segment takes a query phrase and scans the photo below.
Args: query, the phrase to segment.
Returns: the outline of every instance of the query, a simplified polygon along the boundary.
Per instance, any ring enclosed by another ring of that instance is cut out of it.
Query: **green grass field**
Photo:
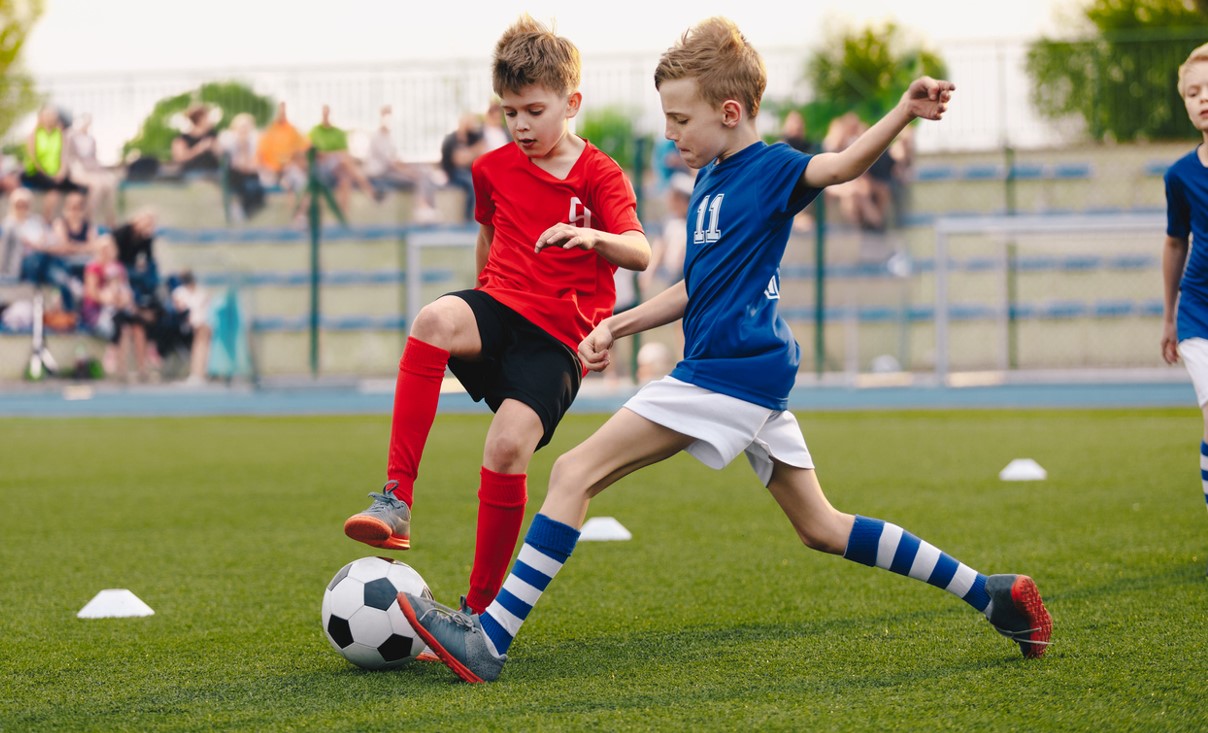
[[[0,428],[0,559],[0,731],[739,730],[1202,731],[1208,728],[1208,523],[1195,466],[1201,420],[1192,410],[900,412],[801,414],[801,422],[829,497],[838,508],[894,521],[983,572],[1025,572],[1036,577],[1055,620],[1054,645],[1045,659],[1027,661],[966,604],[923,583],[806,550],[742,459],[717,473],[682,455],[633,475],[593,502],[590,515],[615,516],[635,534],[629,543],[582,543],[519,634],[503,676],[493,685],[465,686],[441,665],[419,664],[388,672],[361,672],[332,650],[322,635],[318,612],[325,584],[343,563],[374,552],[343,537],[342,519],[364,507],[383,474],[389,417],[5,420]],[[455,604],[469,574],[484,416],[439,416],[417,491],[412,551],[397,555],[422,573],[439,599]],[[530,470],[530,516],[539,507],[552,460],[600,424],[603,415],[572,415]],[[129,588],[157,611],[149,618],[80,620],[75,613],[104,588]],[[1044,482],[1000,483],[997,471],[1017,457],[1033,457],[1050,472]]]

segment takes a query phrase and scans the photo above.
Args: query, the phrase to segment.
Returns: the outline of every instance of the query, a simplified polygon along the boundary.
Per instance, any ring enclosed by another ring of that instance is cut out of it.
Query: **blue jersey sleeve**
[[[1183,239],[1189,236],[1191,229],[1191,213],[1185,186],[1178,173],[1178,164],[1170,168],[1164,176],[1167,202],[1167,236]]]

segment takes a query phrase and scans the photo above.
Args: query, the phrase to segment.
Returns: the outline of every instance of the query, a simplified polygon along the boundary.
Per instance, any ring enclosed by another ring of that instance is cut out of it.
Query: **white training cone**
[[[1000,471],[999,478],[1004,481],[1030,481],[1045,480],[1048,472],[1034,460],[1029,458],[1011,460],[1006,467]]]
[[[149,616],[154,614],[153,610],[133,593],[126,589],[107,589],[101,591],[87,603],[77,615],[78,618],[108,618]]]
[[[622,541],[632,539],[632,535],[619,521],[612,517],[594,517],[587,520],[581,529],[580,540],[585,541]]]

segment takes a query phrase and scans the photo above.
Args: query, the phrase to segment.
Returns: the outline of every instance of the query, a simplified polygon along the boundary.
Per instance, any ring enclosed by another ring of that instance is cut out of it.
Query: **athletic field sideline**
[[[255,388],[245,383],[188,388],[180,384],[126,386],[109,383],[75,383],[52,380],[40,383],[10,383],[0,386],[0,416],[59,417],[96,416],[284,415],[305,414],[389,414],[394,383],[388,380],[304,379],[266,381]],[[1184,370],[1173,368],[1153,373],[1161,376],[1147,381],[1121,381],[1089,379],[958,387],[918,385],[861,387],[845,385],[801,385],[790,395],[790,410],[867,410],[886,409],[1164,407],[1194,406],[1196,397]],[[637,387],[614,387],[589,379],[571,410],[577,413],[609,413],[618,409]],[[450,378],[439,409],[449,412],[486,413],[484,405],[472,402]]]
[[[1054,645],[1041,660],[1027,660],[965,604],[925,584],[804,549],[742,459],[714,472],[682,454],[627,478],[592,503],[590,516],[613,516],[634,534],[628,542],[583,543],[527,622],[500,680],[488,686],[461,685],[443,665],[420,664],[384,673],[353,668],[324,640],[319,621],[324,586],[344,563],[377,552],[344,538],[340,526],[381,484],[389,425],[386,415],[13,419],[1,421],[0,600],[0,730],[7,731],[787,731],[1202,731],[1208,729],[1207,519],[1193,451],[1201,431],[1200,415],[1186,393],[1175,408],[801,411],[798,415],[828,495],[837,507],[899,523],[984,573],[1025,572],[1035,576],[1054,619]],[[417,488],[411,552],[394,554],[420,571],[439,600],[453,604],[465,589],[473,549],[477,478],[486,414],[438,414]],[[553,459],[586,437],[605,417],[572,413],[530,467],[528,517],[540,506]],[[128,588],[156,612],[145,618],[82,620],[75,615],[100,589]],[[1045,481],[1010,483],[997,478],[1004,464],[1032,457],[1049,472]]]

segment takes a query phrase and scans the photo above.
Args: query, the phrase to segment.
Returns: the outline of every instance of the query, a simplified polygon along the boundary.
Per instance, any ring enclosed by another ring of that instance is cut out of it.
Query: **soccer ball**
[[[352,663],[366,669],[380,669],[396,667],[411,661],[424,650],[425,644],[407,621],[397,602],[397,594],[402,591],[432,599],[432,593],[419,573],[404,563],[385,557],[363,557],[342,567],[327,586],[322,602],[321,613],[324,634],[333,647]]]

